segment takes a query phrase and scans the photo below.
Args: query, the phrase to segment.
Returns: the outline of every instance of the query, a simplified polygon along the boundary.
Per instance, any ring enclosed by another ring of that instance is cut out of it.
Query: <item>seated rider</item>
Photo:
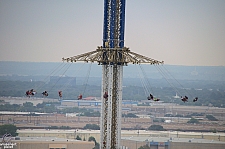
[[[45,90],[42,94],[47,97],[48,96],[48,92],[46,91]]]
[[[28,89],[26,92],[27,97],[30,93],[30,91]]]
[[[184,103],[187,102],[188,102],[188,97],[186,96],[182,98],[182,97],[181,95],[181,99]]]
[[[150,97],[153,101],[153,97],[154,98],[152,94],[150,94]]]
[[[30,90],[27,90],[25,95],[29,97],[30,99]]]
[[[61,99],[62,95],[62,91],[58,91],[59,96]]]
[[[198,97],[195,97],[193,100],[193,102],[196,102],[198,99]]]
[[[105,94],[103,96],[105,99],[108,98],[108,93],[106,91]]]
[[[154,98],[152,94],[149,94],[151,95],[146,98],[149,100],[153,100]]]
[[[82,99],[82,95],[81,93],[78,97],[78,100]]]
[[[32,90],[31,94],[34,95],[36,94],[36,91],[32,89]]]

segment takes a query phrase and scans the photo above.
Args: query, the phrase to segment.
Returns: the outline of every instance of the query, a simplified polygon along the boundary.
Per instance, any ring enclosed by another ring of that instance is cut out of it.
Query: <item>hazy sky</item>
[[[141,54],[154,59],[165,61],[165,64],[180,65],[217,66],[225,66],[225,0],[126,0],[126,7],[125,40],[125,46],[130,48],[134,52]],[[103,18],[103,0],[0,0],[0,61],[20,61],[43,62],[60,62],[62,57],[68,57],[95,50],[97,46],[102,46]]]

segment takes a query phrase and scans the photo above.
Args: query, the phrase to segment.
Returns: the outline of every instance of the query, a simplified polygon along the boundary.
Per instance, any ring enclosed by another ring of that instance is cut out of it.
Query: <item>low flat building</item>
[[[194,149],[224,149],[225,147],[225,142],[210,140],[204,139],[186,138],[180,138],[156,137],[142,137],[138,136],[140,137],[122,137],[121,144],[123,149],[138,149],[139,147],[147,145],[148,146],[152,149]]]
[[[121,143],[122,149],[137,149],[143,145],[147,145],[151,147],[151,149],[189,149],[194,147],[197,149],[225,149],[225,133],[204,133],[186,132],[172,131],[174,132],[166,131],[156,131],[134,130],[121,130]],[[36,138],[39,137],[47,137],[54,138],[54,137],[74,140],[78,136],[83,140],[88,140],[89,137],[94,137],[99,144],[100,142],[100,130],[81,130],[75,129],[77,130],[18,130],[19,136],[22,137]]]
[[[93,141],[84,141],[69,139],[53,137],[16,137],[16,139],[12,139],[10,142],[4,143],[0,143],[0,148],[5,148],[22,149],[90,149],[94,148],[95,144]]]
[[[92,97],[90,98],[93,99],[92,98],[95,99],[95,100],[61,100],[60,103],[61,101],[61,106],[68,107],[75,107],[90,106],[101,106],[101,100],[96,100],[96,99],[98,99],[97,97]],[[130,106],[134,105],[137,106],[138,104],[138,102],[137,101],[133,101],[123,100],[122,102],[122,106]],[[85,99],[87,98],[82,98]]]

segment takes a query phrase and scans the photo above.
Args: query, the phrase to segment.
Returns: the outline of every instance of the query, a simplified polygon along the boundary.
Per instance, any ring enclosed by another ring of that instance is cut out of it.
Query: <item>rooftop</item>
[[[200,143],[216,143],[225,144],[225,142],[218,141],[205,139],[188,138],[174,138],[170,137],[172,138],[164,137],[139,137],[141,136],[136,137],[132,136],[133,137],[123,137],[120,139],[127,140],[135,141],[146,142],[185,142]]]
[[[202,135],[207,136],[205,135],[218,136],[224,136],[225,138],[225,133],[217,133],[203,132],[205,133],[197,132],[190,132],[172,131],[159,131],[141,130],[122,130],[121,132],[122,136],[124,134],[130,134],[135,136],[136,135],[149,135],[149,136],[153,134],[157,135],[158,133],[158,136],[165,134],[169,136],[180,134],[179,135],[198,135]],[[18,133],[74,133],[75,131],[74,129],[67,130],[51,129],[20,129],[22,130],[17,130]],[[96,133],[100,134],[100,130],[89,130],[77,129],[76,128],[76,132],[83,133]]]

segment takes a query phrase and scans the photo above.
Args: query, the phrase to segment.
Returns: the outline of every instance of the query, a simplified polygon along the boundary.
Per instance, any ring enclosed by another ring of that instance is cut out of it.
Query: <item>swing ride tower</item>
[[[102,65],[102,77],[101,106],[100,134],[100,149],[120,149],[121,131],[122,102],[122,88],[123,70],[123,66],[127,66],[129,63],[134,64],[146,63],[151,64],[162,64],[164,61],[158,61],[136,53],[132,52],[126,47],[124,47],[125,16],[125,0],[104,0],[104,14],[103,37],[103,45],[98,47],[95,51],[93,51],[75,56],[67,58],[63,58],[63,61],[72,62],[82,61],[89,62],[96,62],[100,65]],[[107,97],[103,96],[107,93]]]

